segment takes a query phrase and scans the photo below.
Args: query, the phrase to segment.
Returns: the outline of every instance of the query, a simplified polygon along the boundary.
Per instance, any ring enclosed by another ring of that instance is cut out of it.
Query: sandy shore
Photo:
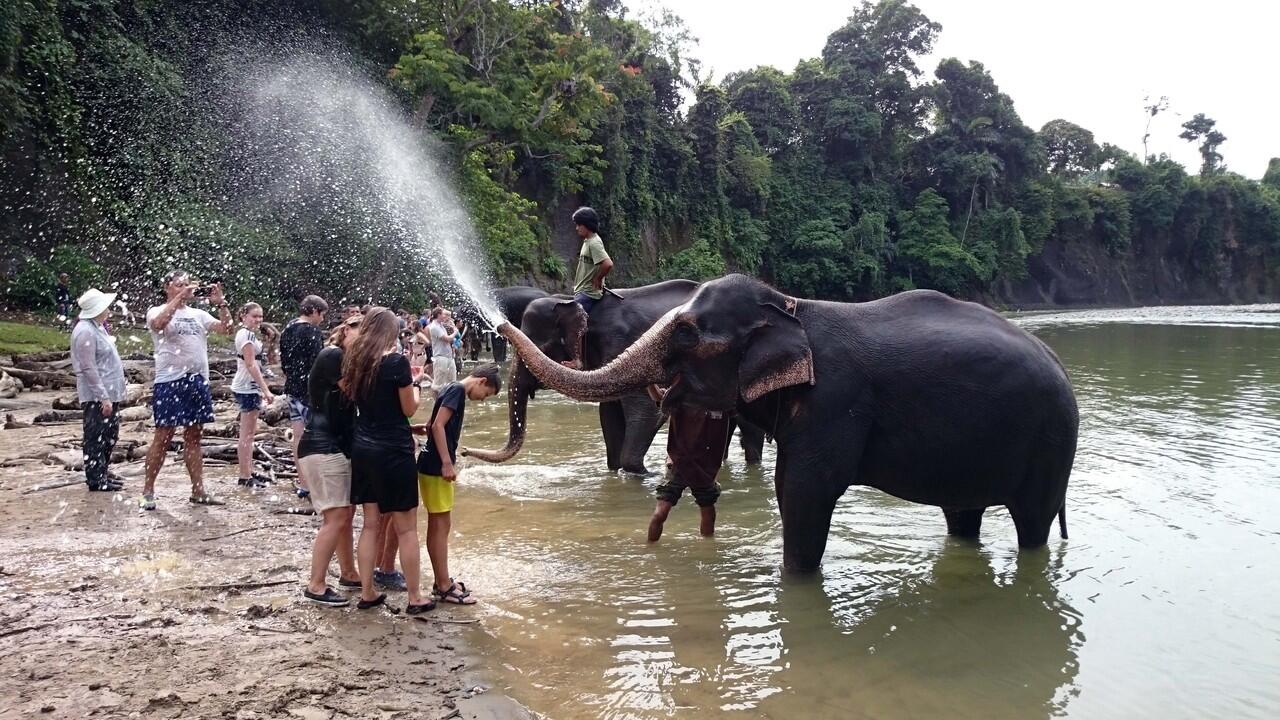
[[[466,632],[479,616],[472,609],[442,607],[421,621],[403,615],[404,594],[391,594],[388,610],[325,609],[302,601],[300,591],[318,518],[281,512],[308,506],[286,487],[256,493],[236,488],[234,467],[208,467],[206,486],[228,502],[224,508],[189,505],[189,484],[183,467],[169,459],[157,484],[158,511],[143,514],[136,507],[142,476],[130,475],[123,494],[89,493],[81,475],[38,460],[58,443],[81,432],[78,423],[0,431],[0,589],[7,601],[0,611],[0,698],[0,718],[36,717],[403,718],[527,718],[516,704],[484,689],[484,660],[468,655]],[[47,409],[55,393],[23,393],[17,402],[31,407],[9,410],[22,422]],[[137,422],[124,424],[120,438],[147,441],[150,426]],[[225,407],[218,422],[232,418]]]

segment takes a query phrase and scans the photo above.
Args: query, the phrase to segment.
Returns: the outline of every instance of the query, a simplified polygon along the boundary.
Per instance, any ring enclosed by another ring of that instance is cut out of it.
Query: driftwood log
[[[65,387],[75,387],[75,377],[69,373],[40,370],[29,370],[12,367],[1,367],[0,371],[20,380],[28,387],[39,386],[54,389],[59,389]]]
[[[147,387],[141,384],[128,384],[126,388],[126,397],[122,402],[116,403],[116,408],[125,408],[137,405],[141,402],[150,400],[150,394]],[[77,394],[61,395],[53,400],[52,405],[53,410],[80,410],[80,404]]]
[[[69,360],[70,354],[69,350],[61,351],[49,351],[23,354],[14,358],[14,362],[48,363]]]

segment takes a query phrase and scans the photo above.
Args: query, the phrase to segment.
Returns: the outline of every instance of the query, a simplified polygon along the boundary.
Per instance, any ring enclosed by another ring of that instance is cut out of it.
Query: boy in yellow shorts
[[[441,387],[434,405],[430,421],[425,425],[415,427],[415,431],[427,434],[427,441],[418,458],[418,479],[420,495],[428,514],[427,547],[434,575],[433,594],[442,602],[469,606],[476,602],[464,584],[453,579],[448,571],[448,542],[451,529],[451,512],[454,502],[454,490],[457,473],[455,465],[467,399],[482,401],[498,393],[502,386],[497,364],[489,363],[478,367],[459,382],[450,383]]]

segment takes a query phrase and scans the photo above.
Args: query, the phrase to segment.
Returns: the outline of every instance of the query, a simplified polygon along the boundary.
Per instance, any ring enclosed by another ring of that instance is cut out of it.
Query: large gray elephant
[[[515,328],[501,326],[532,372],[545,384],[581,401],[606,401],[652,383],[673,383],[663,403],[735,412],[771,433],[778,443],[775,488],[782,517],[785,567],[803,571],[819,567],[837,499],[852,485],[869,485],[906,500],[942,507],[951,534],[977,537],[985,508],[1002,504],[1010,510],[1021,547],[1044,546],[1055,515],[1066,538],[1064,499],[1076,449],[1078,412],[1071,384],[1061,363],[1044,343],[987,308],[931,291],[910,291],[872,302],[851,304],[794,299],[746,276],[732,275],[704,284],[689,301],[668,313],[613,362],[592,372],[578,372],[548,359]]]
[[[602,367],[618,356],[668,311],[688,301],[700,285],[689,280],[673,280],[640,287],[610,291],[593,308],[582,344],[582,365],[588,369]],[[600,423],[606,446],[606,462],[609,469],[641,474],[647,473],[644,458],[660,425],[661,413],[641,386],[599,403]],[[582,320],[580,307],[569,295],[531,297],[514,323],[537,346],[542,355],[557,363],[572,360],[570,347]],[[499,450],[463,449],[465,455],[489,462],[504,462],[515,456],[522,447],[527,428],[527,403],[542,386],[517,358],[513,363],[508,391],[509,431],[507,444]],[[743,423],[740,431],[742,447],[749,463],[759,463],[762,451],[763,432]],[[499,297],[518,296],[514,288],[505,288],[497,293]]]

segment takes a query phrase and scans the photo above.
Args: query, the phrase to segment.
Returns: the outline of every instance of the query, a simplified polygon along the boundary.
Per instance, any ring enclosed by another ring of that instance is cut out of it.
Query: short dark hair
[[[469,376],[482,379],[487,384],[494,389],[495,392],[500,392],[502,387],[502,383],[499,365],[492,363],[485,363],[472,370]]]
[[[437,306],[432,308],[429,316],[432,321],[438,318],[443,314],[444,310],[441,306]]]
[[[599,219],[598,215],[594,209],[588,206],[584,206],[577,209],[572,215],[572,219],[575,224],[584,226],[594,233],[599,231]]]
[[[307,295],[300,303],[300,314],[305,315],[309,315],[314,312],[327,313],[329,309],[327,302],[322,298],[316,295]]]

